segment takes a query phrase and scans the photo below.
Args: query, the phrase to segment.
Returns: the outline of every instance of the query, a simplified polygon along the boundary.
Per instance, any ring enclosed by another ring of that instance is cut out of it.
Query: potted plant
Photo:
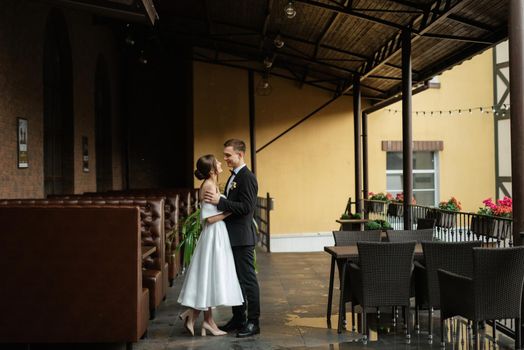
[[[343,213],[340,217],[341,228],[340,229],[344,231],[356,231],[361,230],[362,220],[362,215],[359,213],[351,214],[353,213]]]
[[[365,208],[366,212],[383,213],[384,213],[384,208],[386,203],[390,202],[393,198],[393,196],[389,193],[384,194],[383,192],[376,193],[370,192],[369,191],[368,200],[369,201],[365,201]]]
[[[403,192],[401,192],[396,194],[395,200],[393,200],[389,203],[388,208],[387,215],[390,216],[395,216],[399,217],[403,216],[403,204],[402,204],[404,200]],[[416,204],[416,201],[414,197],[412,199],[412,204]]]
[[[364,227],[365,227],[365,230],[380,230],[385,231],[393,228],[392,227],[391,225],[388,221],[384,220],[378,219],[377,220],[373,220],[366,223]]]
[[[450,228],[456,226],[457,217],[456,213],[462,211],[461,203],[455,197],[451,197],[449,200],[440,202],[439,207],[440,211],[438,211],[437,218],[437,226],[445,228]]]
[[[491,198],[486,199],[483,201],[484,207],[480,207],[477,212],[478,216],[472,218],[471,229],[474,233],[489,236],[493,236],[504,239],[511,234],[512,228],[512,223],[510,219],[512,216],[512,199],[506,196],[502,200],[498,200],[494,203]]]
[[[190,215],[183,220],[181,227],[181,239],[176,249],[178,253],[183,248],[183,267],[184,269],[189,265],[192,256],[196,247],[197,242],[199,237],[202,230],[202,226],[200,218],[200,209],[197,209]]]

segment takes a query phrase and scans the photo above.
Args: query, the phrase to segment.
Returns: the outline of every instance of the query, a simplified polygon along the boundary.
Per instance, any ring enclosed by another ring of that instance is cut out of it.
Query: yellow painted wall
[[[275,200],[275,209],[271,215],[272,234],[328,231],[337,228],[335,221],[343,211],[347,200],[353,188],[353,139],[352,98],[343,97],[262,151],[257,156],[259,195],[263,196],[268,191]],[[204,153],[221,154],[223,141],[231,137],[243,138],[249,144],[249,123],[247,87],[247,71],[195,62],[194,67],[194,94],[195,160]],[[300,89],[291,81],[271,77],[273,91],[270,96],[256,96],[255,103],[257,123],[257,146],[261,147],[287,128],[330,99],[331,95],[318,89],[306,86]],[[226,173],[221,179],[221,183],[225,184],[227,177]],[[261,76],[255,75],[255,84]],[[249,153],[247,159],[248,166],[250,162]]]
[[[493,102],[492,51],[489,50],[440,75],[441,89],[430,89],[413,96],[413,140],[444,140],[444,150],[439,153],[440,171],[440,200],[447,200],[453,195],[463,203],[463,210],[476,211],[482,204],[483,199],[495,196],[494,128],[493,115],[479,112],[445,115],[424,116],[420,113],[416,116],[415,111],[447,110],[452,109],[467,109],[471,107],[491,106]],[[381,151],[381,140],[402,140],[401,113],[393,113],[382,110],[370,115],[368,124],[369,132],[370,190],[374,192],[386,191],[386,152]],[[401,110],[401,102],[386,108]]]
[[[324,232],[339,228],[334,220],[343,212],[348,196],[354,196],[353,118],[351,97],[344,96],[262,151],[257,156],[259,196],[269,192],[275,199],[275,209],[271,215],[272,234]],[[495,195],[493,117],[476,113],[472,115],[437,117],[414,116],[413,125],[414,140],[444,140],[444,151],[439,155],[440,167],[440,198],[445,199],[452,195],[462,201],[466,210],[475,210],[484,198]],[[195,160],[204,153],[222,154],[223,141],[232,137],[244,139],[249,146],[249,132],[247,71],[194,62],[194,94]],[[415,96],[413,100],[413,110],[452,109],[491,105],[493,88],[491,50],[441,75],[441,89],[432,89]],[[306,86],[300,88],[292,81],[271,77],[273,89],[271,96],[256,96],[255,102],[257,147],[261,147],[287,128],[330,99],[331,95],[318,89]],[[376,192],[386,190],[386,154],[381,149],[381,140],[401,140],[401,116],[382,111],[370,115],[369,122],[370,190]],[[225,184],[228,174],[223,174],[220,183]],[[401,110],[400,103],[389,107]],[[246,163],[250,164],[249,149]],[[255,83],[261,78],[256,74]]]

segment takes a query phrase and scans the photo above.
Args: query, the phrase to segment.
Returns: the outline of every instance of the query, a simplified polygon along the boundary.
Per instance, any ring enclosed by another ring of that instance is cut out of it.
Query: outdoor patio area
[[[377,340],[377,324],[375,315],[367,315],[371,326],[370,341],[363,345],[361,334],[348,331],[339,335],[336,330],[337,314],[332,319],[333,329],[326,329],[326,309],[328,289],[330,256],[326,253],[267,253],[257,250],[257,260],[259,272],[258,276],[261,290],[261,334],[252,338],[238,339],[231,335],[222,337],[198,336],[200,328],[196,323],[195,337],[191,337],[184,329],[182,322],[176,317],[183,309],[176,301],[182,281],[180,277],[176,282],[176,287],[169,289],[166,303],[159,309],[157,318],[151,322],[149,329],[149,338],[141,341],[133,347],[137,349],[321,349],[363,349],[367,348],[380,349],[440,349],[439,340],[440,334],[438,312],[435,313],[434,344],[428,344],[426,313],[421,313],[422,332],[413,334],[409,344],[406,340],[402,326],[394,329],[391,324],[391,315],[382,315],[379,325],[380,333]],[[454,344],[446,344],[446,349],[468,349],[471,344],[466,334],[466,326],[461,322],[454,325],[456,337]],[[218,324],[224,324],[230,316],[230,309],[221,309],[214,315]],[[499,348],[513,347],[513,340],[503,336],[498,332]],[[484,349],[491,349],[495,346],[492,341],[483,336]],[[338,297],[338,283],[336,282],[333,311],[336,313]],[[487,325],[484,333],[491,334],[491,328]]]

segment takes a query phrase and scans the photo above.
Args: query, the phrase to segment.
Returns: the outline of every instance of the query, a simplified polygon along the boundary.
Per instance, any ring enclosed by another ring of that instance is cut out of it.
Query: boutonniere
[[[231,184],[231,188],[230,189],[232,190],[236,188],[237,187],[237,183],[233,181]]]

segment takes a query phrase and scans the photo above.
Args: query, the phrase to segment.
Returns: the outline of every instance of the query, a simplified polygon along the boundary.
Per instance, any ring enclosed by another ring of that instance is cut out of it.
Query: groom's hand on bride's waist
[[[220,197],[219,193],[214,192],[210,191],[206,191],[204,195],[204,198],[205,202],[210,203],[216,205],[219,203]]]

